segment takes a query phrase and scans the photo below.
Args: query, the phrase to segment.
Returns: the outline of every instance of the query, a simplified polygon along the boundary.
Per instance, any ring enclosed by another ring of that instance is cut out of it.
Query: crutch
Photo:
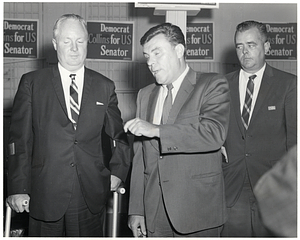
[[[120,194],[124,194],[126,190],[122,187],[121,187],[117,189],[117,190],[113,192],[113,214],[112,231],[112,236],[113,238],[117,237],[118,223],[118,218],[119,196]]]
[[[113,194],[113,214],[112,233],[112,237],[117,237],[118,223],[119,197],[120,194],[124,194],[126,192],[125,188],[121,187],[114,191]],[[5,237],[9,237],[10,235],[11,218],[12,210],[8,203],[6,203],[6,210],[5,229]],[[28,203],[28,201],[24,199],[23,204],[25,207]]]
[[[10,231],[11,220],[11,216],[12,210],[8,204],[7,202],[6,205],[6,211],[5,226],[5,237],[9,237]]]
[[[12,210],[8,203],[6,201],[6,211],[5,226],[5,237],[9,237],[10,235],[11,218]],[[24,206],[28,205],[28,201],[26,200],[23,201],[23,206]]]

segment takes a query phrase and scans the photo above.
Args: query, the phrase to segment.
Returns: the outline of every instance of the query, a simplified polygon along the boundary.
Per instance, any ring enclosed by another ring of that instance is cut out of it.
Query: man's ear
[[[175,47],[175,48],[178,58],[180,58],[184,57],[184,53],[185,47],[181,44],[177,44]]]
[[[57,43],[55,39],[53,37],[52,42],[55,50],[57,50]]]
[[[270,42],[268,41],[267,40],[264,44],[265,55],[270,49]]]

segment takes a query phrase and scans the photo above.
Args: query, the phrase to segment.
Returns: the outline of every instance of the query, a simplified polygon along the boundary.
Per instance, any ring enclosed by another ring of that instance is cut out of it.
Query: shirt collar
[[[58,65],[59,71],[62,76],[70,78],[69,77],[69,76],[71,73],[75,74],[80,77],[83,76],[84,72],[84,66],[83,66],[78,70],[76,72],[72,72],[63,67],[59,62]]]
[[[255,73],[249,73],[245,71],[242,69],[241,70],[244,77],[244,80],[245,78],[248,82],[249,76],[256,74],[254,75],[258,76],[255,78],[260,79],[261,79],[265,70],[266,66],[266,62],[263,67]]]
[[[172,83],[173,87],[174,90],[177,91],[178,91],[179,87],[180,89],[181,84],[183,81],[185,77],[189,70],[189,66],[187,64],[186,68],[182,74]],[[163,87],[166,87],[166,85],[163,85]]]

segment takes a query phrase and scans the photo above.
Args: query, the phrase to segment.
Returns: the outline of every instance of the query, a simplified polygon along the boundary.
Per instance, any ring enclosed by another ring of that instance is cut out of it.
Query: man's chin
[[[157,83],[160,84],[164,84],[164,79],[163,79],[156,75],[156,76],[153,77],[155,78]]]
[[[77,63],[72,62],[74,63],[70,63],[66,66],[68,67],[64,67],[68,70],[73,71],[80,69],[83,65],[84,64],[80,63],[77,62]]]

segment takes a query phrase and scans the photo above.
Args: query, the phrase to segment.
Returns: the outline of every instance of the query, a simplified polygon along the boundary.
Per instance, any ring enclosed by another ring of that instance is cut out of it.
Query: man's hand
[[[154,137],[160,137],[159,130],[159,126],[157,125],[152,124],[146,121],[142,120],[138,118],[136,118],[126,122],[126,124],[124,126],[124,131],[126,132],[130,131],[133,135],[138,136],[143,136],[151,138]]]
[[[130,215],[128,219],[128,227],[132,230],[134,238],[135,237],[146,237],[147,232],[146,231],[145,221],[144,216],[136,215]]]
[[[117,177],[113,175],[111,175],[111,191],[116,191],[120,185],[122,181],[122,180]]]
[[[25,210],[27,212],[29,212],[29,204],[30,198],[28,194],[14,194],[16,195],[12,195],[7,198],[7,202],[12,209],[13,210],[17,212],[17,213],[21,213]]]

